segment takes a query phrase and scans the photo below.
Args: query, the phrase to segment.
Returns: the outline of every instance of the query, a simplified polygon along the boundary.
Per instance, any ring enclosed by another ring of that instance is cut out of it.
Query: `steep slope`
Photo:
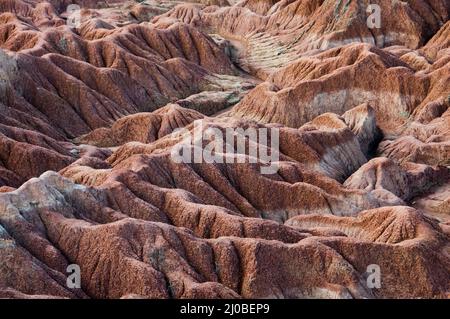
[[[381,8],[381,25],[369,26],[368,0],[252,0],[132,1],[0,0],[0,298],[448,298],[450,294],[450,0],[369,1]],[[81,288],[72,288],[67,283],[69,265],[80,267]],[[380,269],[380,286],[369,285],[370,268]],[[73,16],[67,5],[78,4],[82,9]]]

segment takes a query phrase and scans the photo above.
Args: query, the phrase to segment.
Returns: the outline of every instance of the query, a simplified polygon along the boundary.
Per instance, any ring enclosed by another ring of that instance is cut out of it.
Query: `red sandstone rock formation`
[[[203,118],[201,113],[183,108],[176,104],[170,104],[152,113],[139,113],[124,117],[115,122],[110,128],[100,128],[95,130],[88,134],[77,139],[76,142],[94,145],[104,147],[118,146],[130,142],[135,141],[143,143],[150,143],[171,133],[178,128],[182,128],[195,121]]]
[[[130,1],[0,0],[0,298],[448,298],[450,294],[450,8],[449,0],[370,1],[381,6],[381,28],[367,27],[367,1],[324,1],[320,0],[244,1],[201,0],[182,3],[165,0]],[[173,154],[183,140],[185,154],[194,158],[197,150],[212,147],[221,162],[176,162]],[[244,133],[248,128],[279,132],[279,144],[251,138]],[[233,142],[243,138],[245,148],[228,148],[209,133],[213,128],[225,136],[231,129]],[[67,286],[67,266],[77,263],[81,271],[81,289]],[[274,172],[262,173],[270,164],[260,162],[250,149],[277,155]],[[381,288],[367,285],[367,266],[378,265],[381,270]],[[79,26],[67,25],[69,2],[81,5]],[[206,137],[199,142],[185,139],[197,133]]]

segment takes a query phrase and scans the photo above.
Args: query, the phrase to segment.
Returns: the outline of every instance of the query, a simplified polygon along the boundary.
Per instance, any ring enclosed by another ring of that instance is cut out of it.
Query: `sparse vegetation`
[[[158,249],[158,248],[150,252],[149,257],[149,259],[154,268],[159,270],[162,268],[165,261],[165,254],[164,249]]]
[[[66,38],[64,37],[62,37],[59,41],[58,46],[59,48],[62,52],[63,53],[67,52],[68,48],[68,43]]]
[[[15,59],[7,54],[7,53],[0,49],[0,101],[3,101],[5,99],[8,89],[13,89],[13,83],[18,74],[18,67]]]

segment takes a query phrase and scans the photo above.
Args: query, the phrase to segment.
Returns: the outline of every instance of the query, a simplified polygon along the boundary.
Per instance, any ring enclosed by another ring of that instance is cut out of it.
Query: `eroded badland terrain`
[[[70,1],[0,0],[0,297],[35,298],[450,298],[450,0],[222,0]],[[201,124],[199,133],[256,130],[260,132],[278,130],[277,145],[245,136],[246,149],[225,148],[208,133],[199,143],[184,146],[192,155],[200,147],[217,145],[213,153],[225,157],[239,157],[242,161],[173,161],[173,149]],[[263,173],[266,163],[251,160],[253,147],[279,153],[275,172]],[[67,286],[68,265],[79,265],[81,288]],[[368,267],[381,271],[380,283],[370,287]],[[381,22],[367,10],[370,5],[379,10]]]

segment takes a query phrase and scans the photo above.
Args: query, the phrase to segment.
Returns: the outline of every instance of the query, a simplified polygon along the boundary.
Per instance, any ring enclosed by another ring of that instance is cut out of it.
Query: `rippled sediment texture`
[[[68,1],[0,0],[0,297],[27,298],[446,298],[450,297],[450,0],[370,1],[381,8],[381,29],[367,28],[366,1],[283,0],[203,1]],[[170,134],[181,127],[193,133],[195,120],[203,120],[203,129],[276,128],[280,131],[278,173],[266,174],[244,154],[245,163],[175,163],[170,152],[183,136]],[[78,264],[81,269],[81,289],[72,289],[66,286],[67,265]],[[76,28],[67,25],[67,5],[73,2],[81,5],[81,22]],[[367,287],[367,266],[375,264],[381,268],[381,288]]]

